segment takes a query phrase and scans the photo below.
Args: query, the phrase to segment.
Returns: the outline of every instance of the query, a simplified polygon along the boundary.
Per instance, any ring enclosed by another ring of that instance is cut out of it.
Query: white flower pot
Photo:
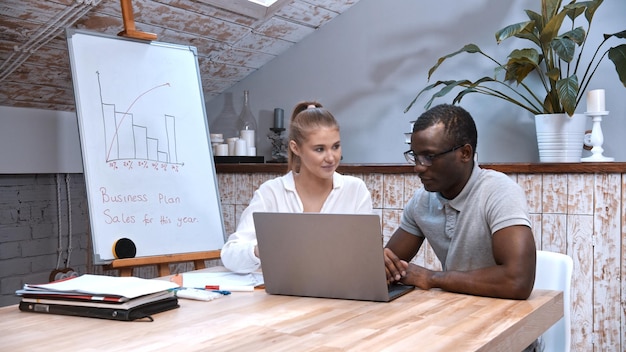
[[[535,123],[540,162],[580,162],[583,150],[587,116],[583,114],[575,114],[571,116],[564,114],[541,114],[535,116]]]

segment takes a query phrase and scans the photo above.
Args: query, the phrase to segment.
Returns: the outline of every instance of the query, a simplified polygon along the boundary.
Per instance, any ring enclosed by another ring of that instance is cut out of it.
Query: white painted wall
[[[356,5],[230,89],[234,93],[236,110],[241,111],[242,90],[250,90],[251,106],[264,137],[273,123],[272,113],[275,106],[284,108],[287,121],[296,102],[306,99],[317,99],[337,117],[341,125],[344,163],[404,163],[402,152],[408,149],[403,133],[409,131],[409,121],[419,116],[428,97],[422,97],[408,114],[402,112],[419,90],[427,84],[427,71],[439,57],[454,51],[471,41],[504,62],[508,53],[507,46],[520,40],[510,39],[500,47],[496,47],[494,33],[504,26],[526,20],[524,9],[539,11],[539,0],[473,0],[469,1],[447,0],[432,1],[414,0],[360,0]],[[495,99],[479,95],[468,95],[461,103],[475,117],[479,131],[478,158],[480,162],[538,162],[534,122],[530,113]],[[617,79],[612,62],[605,58],[589,89],[606,88],[606,105],[610,113],[603,122],[605,156],[614,156],[617,161],[626,161],[626,140],[620,135],[626,131],[626,90]],[[606,0],[597,13],[590,34],[594,42],[599,42],[602,33],[613,33],[625,28],[626,0]],[[448,62],[438,70],[435,79],[477,78],[491,73],[492,66],[477,56],[464,55]],[[223,97],[218,96],[206,102],[208,119],[212,122],[222,109]],[[263,137],[258,150],[260,155],[270,158],[270,143]],[[453,95],[435,102],[452,102]],[[584,112],[586,104],[582,103],[577,112]]]
[[[83,169],[78,126],[76,114],[71,112],[56,111],[37,109],[17,108],[0,106],[0,174],[33,174],[56,173],[82,173]]]

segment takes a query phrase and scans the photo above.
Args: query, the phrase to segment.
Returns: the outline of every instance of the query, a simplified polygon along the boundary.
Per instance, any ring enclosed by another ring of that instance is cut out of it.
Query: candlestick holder
[[[593,126],[592,127],[592,131],[590,135],[585,135],[585,144],[588,145],[593,146],[591,150],[592,155],[581,159],[582,162],[609,162],[614,161],[614,158],[610,157],[603,156],[604,149],[602,147],[604,140],[602,131],[601,126],[602,116],[606,116],[610,113],[607,111],[596,111],[592,112],[586,112],[585,115],[592,117]]]
[[[286,163],[288,158],[287,157],[287,144],[282,136],[282,132],[286,130],[283,128],[270,128],[271,133],[268,133],[268,138],[271,142],[272,146],[271,154],[273,159],[267,162],[280,163]]]

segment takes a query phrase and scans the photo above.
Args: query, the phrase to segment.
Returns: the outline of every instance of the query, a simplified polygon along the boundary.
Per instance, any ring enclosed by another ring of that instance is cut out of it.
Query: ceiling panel
[[[159,42],[196,46],[198,50],[198,58],[205,99],[223,92],[355,4],[359,0],[279,0],[273,7],[266,9],[242,0],[133,0],[132,4],[136,30],[157,34]],[[67,45],[65,37],[65,28],[74,28],[115,35],[124,30],[120,1],[116,0],[3,0],[0,6],[0,106],[28,107],[66,111],[74,111],[75,107]]]

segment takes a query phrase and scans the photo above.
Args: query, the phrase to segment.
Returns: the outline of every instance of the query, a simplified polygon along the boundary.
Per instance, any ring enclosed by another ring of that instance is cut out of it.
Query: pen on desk
[[[254,286],[245,286],[225,285],[206,285],[204,289],[211,290],[229,291],[234,292],[241,291],[250,292],[254,291]]]

